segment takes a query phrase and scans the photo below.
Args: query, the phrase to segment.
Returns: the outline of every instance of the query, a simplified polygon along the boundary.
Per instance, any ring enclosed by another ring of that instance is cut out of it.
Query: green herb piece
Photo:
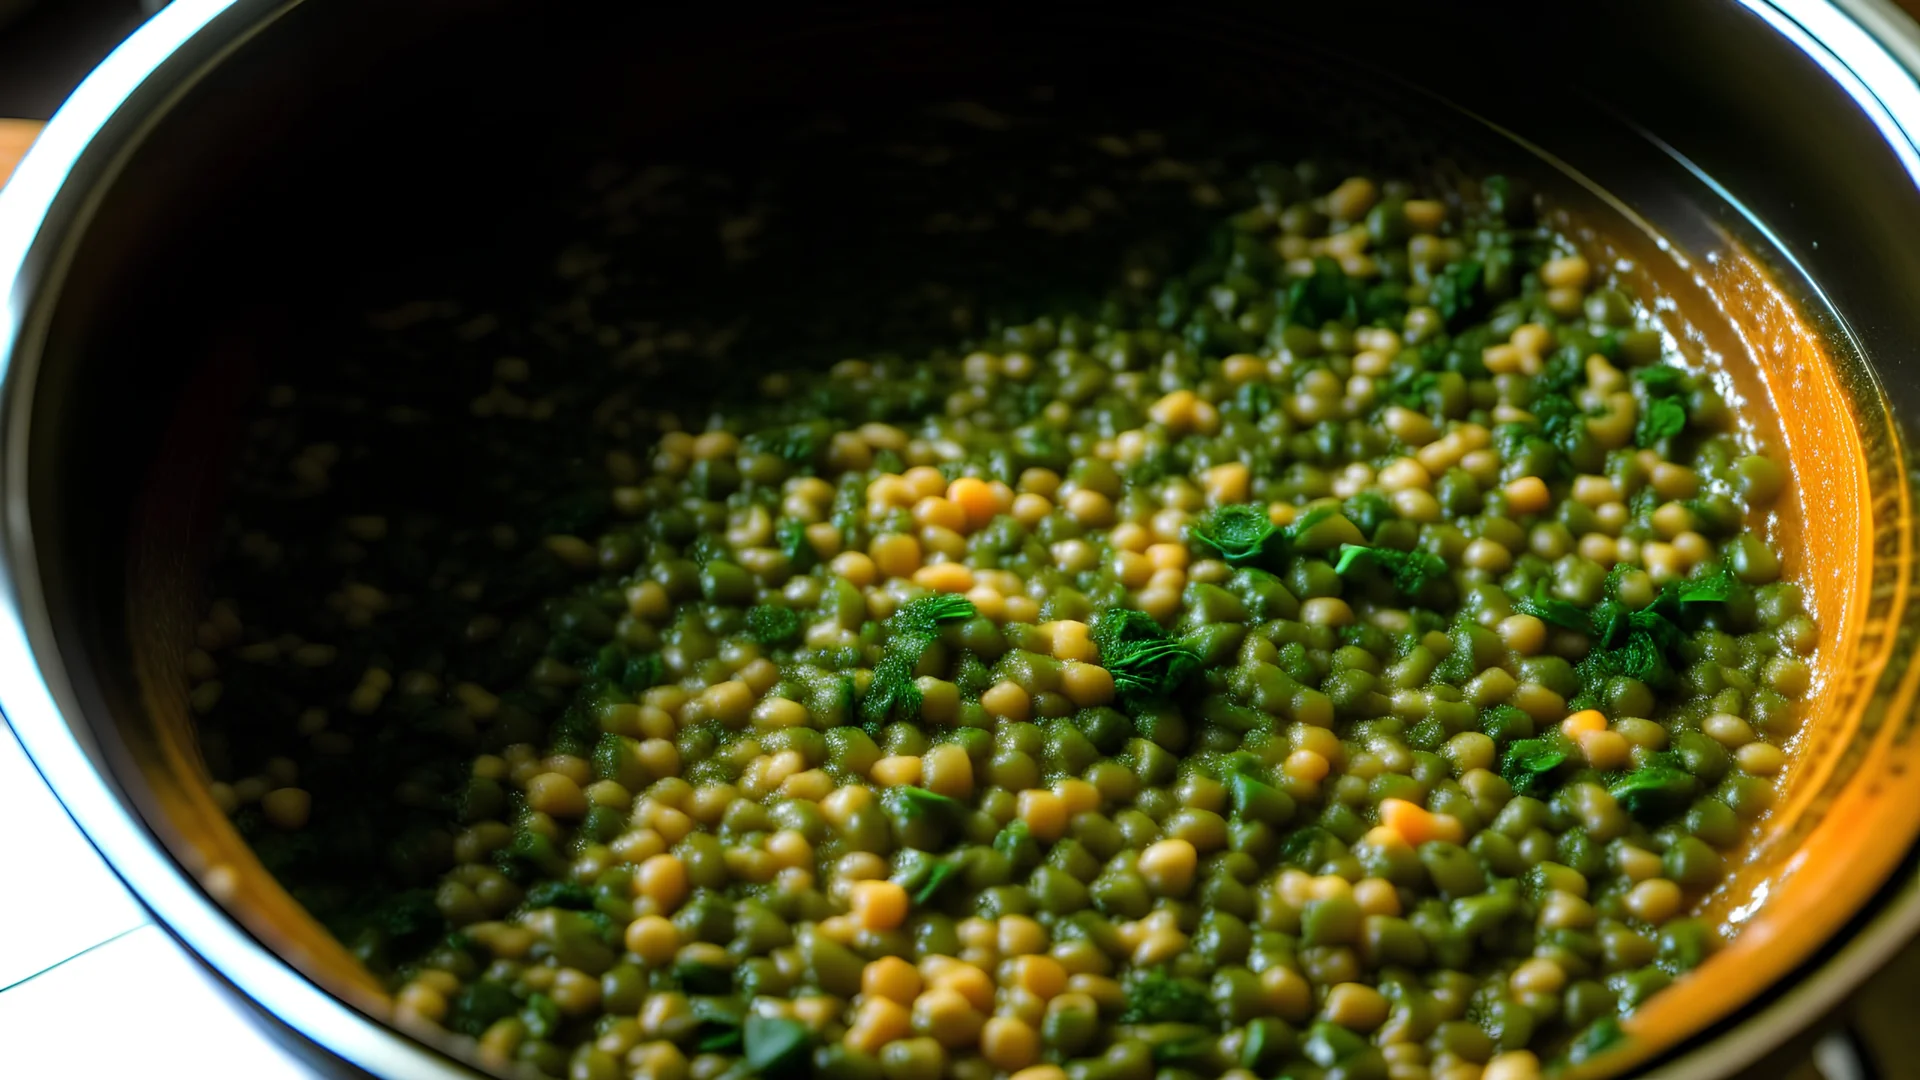
[[[903,815],[910,820],[917,818],[957,812],[966,809],[958,800],[915,786],[904,786],[894,789],[901,803]]]
[[[1363,536],[1371,539],[1381,526],[1395,515],[1391,504],[1385,495],[1373,489],[1365,489],[1343,502],[1341,513],[1358,528]]]
[[[1434,677],[1439,681],[1457,685],[1464,684],[1478,673],[1474,661],[1474,641],[1473,628],[1463,619],[1457,619],[1447,633],[1450,640],[1450,648],[1435,670]]]
[[[1543,366],[1541,372],[1532,379],[1533,388],[1536,396],[1548,394],[1563,395],[1580,382],[1585,373],[1585,358],[1580,348],[1570,345],[1557,351]]]
[[[1574,669],[1582,688],[1569,704],[1576,709],[1601,706],[1607,681],[1618,676],[1636,679],[1657,690],[1671,689],[1678,681],[1674,669],[1686,636],[1678,621],[1688,603],[1714,601],[1739,586],[1714,574],[1691,583],[1669,582],[1644,609],[1629,612],[1617,599],[1619,572],[1608,576],[1607,597],[1586,614],[1594,647]]]
[[[1370,1048],[1368,1042],[1362,1037],[1343,1027],[1327,1021],[1322,1021],[1312,1024],[1302,1046],[1302,1052],[1312,1061],[1323,1068],[1331,1069],[1363,1053]]]
[[[585,887],[574,883],[557,881],[541,881],[529,888],[525,897],[525,906],[530,909],[536,909],[554,907],[575,910],[590,910],[595,906],[592,892]]]
[[[1038,864],[1043,856],[1040,845],[1032,836],[1029,828],[1022,821],[1015,819],[997,833],[992,842],[993,849],[1007,858],[1017,873],[1025,873]]]
[[[797,573],[804,573],[818,564],[818,556],[806,534],[806,523],[797,518],[783,516],[775,526],[775,541],[777,546],[788,558],[792,570]]]
[[[695,1049],[704,1053],[738,1053],[743,1046],[742,1027],[744,1017],[742,1008],[727,999],[704,996],[694,998],[691,1003],[691,1011],[697,1023],[693,1033]]]
[[[1385,395],[1390,403],[1418,411],[1423,411],[1428,407],[1427,394],[1437,386],[1439,378],[1437,373],[1409,367],[1401,370],[1389,383]]]
[[[551,1038],[558,1030],[562,1018],[556,1002],[546,994],[535,992],[529,996],[520,1013],[520,1019],[525,1026],[527,1037],[543,1040]]]
[[[1278,532],[1264,509],[1252,505],[1236,504],[1217,508],[1192,526],[1193,538],[1217,552],[1230,566],[1240,566],[1261,560],[1267,553]]]
[[[734,1026],[712,1025],[712,1029],[705,1032],[697,1037],[694,1046],[699,1053],[736,1053],[741,1049],[743,1041],[740,1027]]]
[[[405,948],[416,942],[425,947],[448,931],[448,922],[435,905],[433,891],[428,889],[409,889],[377,904],[367,920],[387,937],[389,948]]]
[[[1743,584],[1729,569],[1722,567],[1715,572],[1704,577],[1679,583],[1678,600],[1682,603],[1711,602],[1725,602]]]
[[[477,1037],[495,1022],[512,1015],[517,1011],[521,1003],[508,986],[493,980],[483,978],[464,984],[452,1003],[449,1028],[459,1033]]]
[[[796,424],[789,427],[755,432],[742,441],[744,448],[752,452],[772,454],[796,466],[812,465],[820,442],[820,433],[810,424]]]
[[[1636,425],[1634,436],[1635,445],[1644,448],[1656,446],[1661,441],[1680,434],[1687,425],[1687,411],[1679,400],[1671,397],[1663,397],[1648,401]]]
[[[1490,175],[1482,180],[1481,192],[1487,211],[1497,220],[1507,224],[1526,224],[1532,216],[1532,205],[1528,185],[1501,175]]]
[[[1689,387],[1685,372],[1667,365],[1653,365],[1634,372],[1642,387],[1645,397],[1634,432],[1634,445],[1644,448],[1653,447],[1681,433],[1689,420],[1684,398]]]
[[[919,882],[910,895],[914,905],[924,906],[930,903],[948,882],[954,879],[963,869],[963,860],[956,858],[931,862],[924,880]]]
[[[631,656],[625,662],[620,679],[622,686],[630,692],[637,693],[660,684],[663,680],[664,671],[662,659],[657,653],[650,652]]]
[[[1448,731],[1439,720],[1429,717],[1418,722],[1407,731],[1405,738],[1407,744],[1415,749],[1436,753],[1448,739]]]
[[[1127,701],[1140,702],[1163,697],[1173,692],[1199,665],[1200,657],[1193,648],[1170,638],[1150,616],[1132,609],[1113,609],[1095,618],[1090,636],[1099,653],[1099,662],[1112,676],[1117,694]]]
[[[1183,1023],[1212,1024],[1217,1023],[1214,1007],[1204,987],[1196,981],[1175,977],[1163,967],[1138,973],[1127,986],[1125,1007],[1119,1018],[1120,1023]]]
[[[1623,635],[1635,627],[1634,615],[1639,613],[1629,613],[1624,606],[1614,600],[1609,599],[1601,601],[1588,615],[1589,626],[1587,630],[1595,645],[1601,648],[1615,648],[1623,641]],[[1639,625],[1639,629],[1650,629],[1644,618]]]
[[[1251,381],[1243,384],[1233,399],[1235,406],[1248,417],[1257,421],[1263,419],[1273,411],[1276,406],[1276,400],[1270,385],[1262,381]],[[1160,474],[1166,475],[1163,467]]]
[[[727,993],[732,987],[732,973],[728,969],[692,961],[675,963],[670,970],[670,976],[682,989],[692,994],[714,995]]]
[[[917,715],[923,697],[913,682],[913,671],[918,659],[919,651],[909,654],[895,648],[895,643],[891,642],[879,663],[874,667],[872,680],[861,703],[862,715],[869,725],[875,727],[894,717],[909,717]]]
[[[876,727],[891,717],[916,718],[921,702],[921,696],[912,675],[921,657],[936,639],[938,627],[944,623],[972,618],[976,613],[974,606],[963,597],[951,594],[934,594],[917,598],[901,606],[888,621],[889,636],[880,661],[875,665],[867,693],[861,704],[863,717],[867,724]]]
[[[1637,620],[1641,625],[1630,629],[1619,647],[1594,649],[1574,669],[1583,689],[1570,705],[1576,708],[1597,707],[1606,682],[1613,677],[1626,677],[1640,681],[1655,689],[1670,689],[1677,680],[1667,654],[1681,636],[1677,627],[1656,612],[1634,612],[1628,619],[1630,627]]]
[[[971,602],[959,595],[942,593],[920,597],[903,604],[888,622],[894,635],[933,636],[942,624],[974,618],[977,612]]]
[[[750,608],[746,615],[747,633],[752,639],[762,645],[774,646],[787,644],[799,638],[802,628],[802,618],[799,612],[789,607],[773,604],[762,604]]]
[[[1546,582],[1537,583],[1533,596],[1520,598],[1514,602],[1515,609],[1521,613],[1531,615],[1553,625],[1583,633],[1594,634],[1595,630],[1588,613],[1573,603],[1548,597]]]
[[[1545,794],[1551,787],[1554,774],[1571,759],[1573,747],[1563,739],[1550,736],[1539,738],[1518,740],[1510,744],[1501,762],[1500,773],[1518,794],[1534,796]]]
[[[1684,640],[1685,634],[1665,611],[1657,607],[1649,608],[1627,614],[1623,618],[1629,634],[1640,633],[1647,635],[1663,652],[1672,655]]]
[[[1287,323],[1317,329],[1330,321],[1358,319],[1358,304],[1352,284],[1336,261],[1326,256],[1315,257],[1312,274],[1292,282],[1286,293],[1285,314]]]
[[[1687,391],[1686,376],[1681,369],[1665,364],[1656,364],[1635,370],[1634,376],[1643,386],[1650,397],[1668,397],[1682,395]]]
[[[1509,460],[1525,456],[1544,459],[1542,463],[1543,473],[1559,471],[1565,466],[1564,457],[1560,448],[1533,425],[1521,423],[1510,423],[1498,426],[1494,433],[1494,441],[1502,457]]]
[[[1321,826],[1308,825],[1291,831],[1283,840],[1280,846],[1279,857],[1281,865],[1316,871],[1330,860],[1332,848],[1339,840]]]
[[[993,848],[1002,854],[1011,856],[1018,847],[1031,838],[1030,828],[1023,821],[1017,819],[1010,822],[997,833],[993,841]]]
[[[1284,540],[1293,541],[1310,529],[1322,522],[1336,515],[1339,511],[1331,507],[1321,506],[1298,518],[1281,531]]]
[[[1406,595],[1417,595],[1431,582],[1445,575],[1448,567],[1443,559],[1423,551],[1406,551],[1343,543],[1335,567],[1336,572],[1344,577],[1352,573],[1365,561],[1390,574],[1397,590]]]
[[[1584,1064],[1626,1043],[1626,1034],[1614,1017],[1604,1017],[1590,1024],[1568,1047],[1567,1058],[1571,1064]]]
[[[1383,326],[1401,326],[1409,307],[1403,285],[1390,281],[1380,281],[1366,288],[1359,300],[1359,318],[1370,325]]]
[[[1533,722],[1530,716],[1516,707],[1508,704],[1498,704],[1485,709],[1478,717],[1480,730],[1498,742],[1517,741],[1517,737],[1524,737],[1533,731]]]
[[[1469,318],[1483,306],[1485,300],[1484,283],[1484,264],[1477,260],[1464,260],[1446,266],[1434,279],[1429,290],[1429,302],[1440,314],[1449,326],[1455,326]]]
[[[744,1063],[751,1072],[762,1077],[772,1078],[789,1075],[803,1075],[807,1071],[813,1040],[812,1032],[804,1023],[790,1018],[750,1014],[743,1025]]]
[[[1662,764],[1650,764],[1632,771],[1608,786],[1608,791],[1635,819],[1644,823],[1655,823],[1683,810],[1693,798],[1698,786],[1696,779],[1682,769]]]
[[[953,680],[959,689],[963,701],[977,702],[981,694],[995,684],[990,668],[974,653],[969,651],[962,654],[957,664]]]
[[[1235,771],[1228,779],[1234,817],[1245,820],[1281,823],[1293,812],[1292,800],[1277,788],[1245,772]]]
[[[1579,446],[1583,419],[1586,414],[1569,396],[1561,393],[1546,393],[1536,397],[1528,408],[1539,424],[1540,434],[1562,454],[1572,453]]]
[[[968,860],[968,849],[960,849],[953,856],[945,858],[935,857],[910,849],[901,868],[894,880],[906,890],[914,904],[922,906],[931,903],[944,887],[958,879],[958,875],[965,870]]]

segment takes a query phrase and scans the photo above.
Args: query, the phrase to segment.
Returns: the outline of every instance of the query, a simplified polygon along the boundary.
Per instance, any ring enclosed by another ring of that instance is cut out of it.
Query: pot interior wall
[[[551,262],[553,223],[540,209],[610,147],[676,146],[746,164],[794,121],[827,109],[851,116],[953,97],[1003,97],[1050,85],[1064,105],[1146,117],[1157,126],[1235,118],[1319,148],[1444,177],[1456,166],[1527,171],[1577,194],[1537,159],[1431,96],[1454,100],[1579,168],[1685,247],[1719,250],[1729,234],[1750,241],[1849,357],[1857,343],[1900,403],[1920,407],[1920,389],[1904,378],[1920,316],[1904,299],[1920,281],[1920,253],[1898,239],[1920,233],[1910,178],[1818,71],[1734,5],[1629,4],[1610,21],[1498,3],[1467,15],[1410,4],[1350,11],[1223,4],[1184,13],[1070,5],[913,11],[857,3],[751,21],[696,11],[589,17],[494,1],[383,6],[377,30],[343,5],[299,5],[207,77],[154,128],[111,186],[75,252],[47,337],[32,434],[32,514],[57,636],[102,753],[157,833],[202,880],[217,865],[237,869],[225,899],[254,933],[371,1012],[384,1010],[382,993],[267,879],[190,778],[197,768],[179,664],[192,635],[222,482],[247,409],[281,365],[332,364],[321,327],[433,288]],[[1691,156],[1765,219],[1784,243],[1773,249],[1734,208],[1620,118],[1624,114]],[[872,178],[822,176],[817,218],[853,223]]]

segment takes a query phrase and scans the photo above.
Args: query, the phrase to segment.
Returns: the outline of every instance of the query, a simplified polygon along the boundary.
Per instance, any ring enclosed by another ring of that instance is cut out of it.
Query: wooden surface
[[[0,119],[0,184],[4,184],[5,180],[36,137],[42,125],[38,121]]]

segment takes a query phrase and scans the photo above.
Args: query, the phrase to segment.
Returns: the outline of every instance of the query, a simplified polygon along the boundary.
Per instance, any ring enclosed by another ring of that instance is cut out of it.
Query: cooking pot
[[[1698,1078],[1734,1074],[1821,1014],[1920,927],[1920,798],[1915,798],[1913,520],[1900,420],[1920,415],[1920,84],[1920,29],[1880,0],[1625,0],[1597,5],[1209,3],[1150,9],[1076,3],[897,7],[857,1],[764,13],[725,9],[617,11],[505,1],[177,0],[118,49],[64,105],[0,199],[0,506],[0,708],[87,835],[159,919],[322,1070],[396,1077],[471,1075],[458,1039],[391,1026],[387,994],[264,872],[206,794],[181,676],[228,449],[259,372],[298,350],[305,320],[476,259],[552,256],[516,208],[577,178],[594,147],[676,140],[718,144],[779,118],[1046,83],[1064,96],[1201,117],[1230,108],[1434,177],[1470,165],[1535,176],[1562,226],[1623,277],[1673,298],[1660,315],[1679,349],[1755,406],[1754,436],[1792,458],[1797,482],[1779,526],[1823,629],[1818,686],[1785,786],[1744,868],[1701,911],[1741,932],[1734,944],[1632,1017],[1626,1046],[1595,1069]]]

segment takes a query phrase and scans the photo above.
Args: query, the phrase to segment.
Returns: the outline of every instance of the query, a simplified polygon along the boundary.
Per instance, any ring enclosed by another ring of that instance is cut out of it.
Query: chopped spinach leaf
[[[761,645],[775,646],[788,644],[799,638],[802,627],[802,618],[799,612],[789,607],[775,604],[762,604],[749,608],[746,617],[748,635]]]
[[[1389,574],[1397,590],[1408,596],[1419,594],[1431,582],[1443,578],[1447,571],[1447,564],[1439,557],[1423,551],[1407,551],[1350,544],[1343,544],[1334,568],[1343,578],[1357,572],[1362,563],[1370,563]]]
[[[1137,974],[1126,987],[1126,1004],[1119,1018],[1121,1023],[1193,1023],[1212,1024],[1217,1022],[1214,1006],[1202,985],[1193,980],[1176,977],[1164,968],[1155,968]]]
[[[803,1023],[794,1019],[756,1014],[748,1015],[742,1028],[743,1056],[746,1067],[757,1076],[770,1078],[806,1074],[813,1040],[812,1031]]]
[[[1518,794],[1538,796],[1550,791],[1555,774],[1573,758],[1574,748],[1563,738],[1556,736],[1517,740],[1509,745],[1501,761],[1500,772]]]
[[[1148,614],[1131,609],[1113,609],[1095,618],[1090,637],[1098,651],[1100,664],[1112,675],[1116,691],[1124,700],[1138,702],[1163,697],[1173,692],[1199,665],[1200,657],[1192,647],[1173,640]]]
[[[1651,764],[1632,771],[1609,785],[1608,791],[1635,819],[1647,824],[1656,823],[1683,810],[1697,791],[1698,784],[1694,777],[1679,768],[1669,765]]]
[[[1233,504],[1216,509],[1193,525],[1192,534],[1195,539],[1215,551],[1231,566],[1240,566],[1259,561],[1267,554],[1278,532],[1263,508],[1244,504]]]

